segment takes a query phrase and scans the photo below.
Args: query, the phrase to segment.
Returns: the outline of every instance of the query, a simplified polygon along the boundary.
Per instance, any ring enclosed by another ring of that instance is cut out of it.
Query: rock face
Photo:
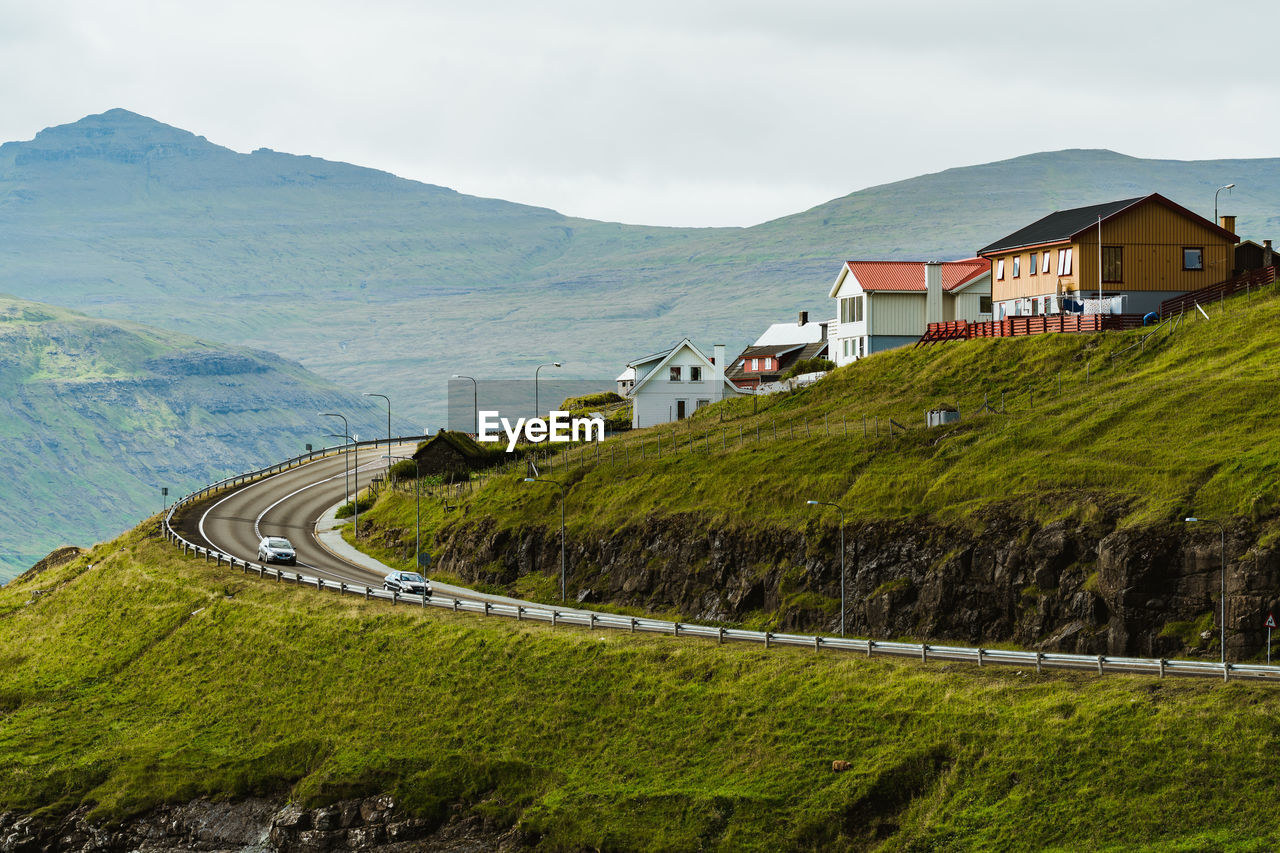
[[[1217,632],[1205,640],[1186,627],[1197,621],[1218,625],[1219,539],[1186,524],[1118,529],[1116,514],[1099,509],[1089,521],[1057,521],[1040,527],[993,510],[968,528],[917,522],[850,525],[845,529],[846,632],[876,638],[908,637],[973,644],[1012,642],[1032,648],[1093,654],[1160,656],[1217,652]],[[800,530],[769,527],[717,531],[695,515],[648,519],[599,539],[569,541],[570,594],[590,588],[593,599],[654,609],[677,609],[685,619],[701,621],[767,619],[779,630],[836,631],[839,627],[840,567],[838,531],[827,531],[817,539]],[[559,530],[502,531],[482,519],[448,528],[443,532],[441,568],[473,581],[508,584],[526,572],[559,573]],[[1280,561],[1273,550],[1255,545],[1257,531],[1243,522],[1227,532],[1227,657],[1251,657],[1265,647],[1265,616],[1280,600]]]
[[[314,853],[434,851],[456,853],[518,849],[527,841],[519,831],[486,826],[478,817],[459,818],[442,823],[404,816],[392,795],[385,794],[365,799],[349,800],[310,810],[261,798],[219,803],[201,800],[177,806],[166,806],[120,824],[110,825],[88,821],[83,808],[55,822],[13,813],[0,813],[0,853],[164,853],[168,851],[218,851],[224,853]]]

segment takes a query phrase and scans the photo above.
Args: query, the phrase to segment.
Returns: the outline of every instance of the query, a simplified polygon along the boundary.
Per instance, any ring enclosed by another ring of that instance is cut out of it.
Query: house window
[[[863,298],[860,294],[859,296],[844,298],[840,300],[840,322],[845,323],[861,322],[863,319]]]
[[[759,358],[752,358],[751,363],[750,370],[754,372],[758,372],[760,368],[759,365]]]
[[[1050,273],[1051,253],[1052,252],[1046,251],[1043,253],[1041,273],[1046,274]]]
[[[865,346],[866,338],[861,336],[858,340],[858,352],[857,354],[859,358],[863,357],[865,354]]]
[[[1203,249],[1198,247],[1184,247],[1182,251],[1183,255],[1183,270],[1204,270],[1203,257]]]
[[[1072,274],[1072,248],[1059,249],[1058,258],[1058,276],[1068,276]]]
[[[681,382],[681,372],[682,368],[679,366],[671,366],[669,369],[669,381],[674,382]]]
[[[701,381],[701,366],[695,366],[690,366],[690,373],[689,377],[690,381],[695,382]]]
[[[1016,278],[1020,276],[1020,262],[1021,256],[1015,256],[1012,260],[1012,277]]]
[[[696,401],[695,410],[699,409],[710,404],[711,401],[708,399],[700,399]]]
[[[997,280],[1004,280],[1004,275],[1005,263],[1004,259],[999,259],[997,262],[996,276]]]
[[[986,314],[992,313],[992,296],[979,296],[979,313]]]
[[[1037,274],[1038,253],[1034,252],[1030,252],[1030,261],[1028,269],[1029,275],[1034,276]]]
[[[1102,246],[1102,279],[1104,283],[1119,283],[1123,281],[1122,246]]]
[[[676,413],[677,419],[684,419],[686,416],[686,400],[676,400]]]

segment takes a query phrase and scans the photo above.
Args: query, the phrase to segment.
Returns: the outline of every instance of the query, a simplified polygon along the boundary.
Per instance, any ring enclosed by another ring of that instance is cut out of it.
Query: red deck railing
[[[1211,286],[1170,298],[1161,303],[1159,313],[1161,318],[1193,310],[1195,305],[1204,305],[1233,295],[1237,293],[1273,284],[1276,280],[1276,266],[1269,266],[1232,278]]]
[[[975,322],[955,321],[940,323],[930,323],[917,345],[952,340],[963,340],[992,337],[1016,337],[1054,333],[1089,333],[1101,331],[1120,331],[1142,326],[1142,317],[1136,314],[1104,315],[1057,314],[1052,315],[1018,316],[996,321]]]

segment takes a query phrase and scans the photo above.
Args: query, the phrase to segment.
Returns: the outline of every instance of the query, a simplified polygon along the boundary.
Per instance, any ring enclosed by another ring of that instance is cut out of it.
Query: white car
[[[430,597],[431,593],[429,583],[423,576],[415,572],[393,572],[384,578],[384,589],[408,595],[416,595]]]
[[[296,565],[297,559],[296,551],[288,539],[281,537],[273,537],[269,536],[263,538],[258,547],[257,559],[261,562],[278,562],[290,565]]]

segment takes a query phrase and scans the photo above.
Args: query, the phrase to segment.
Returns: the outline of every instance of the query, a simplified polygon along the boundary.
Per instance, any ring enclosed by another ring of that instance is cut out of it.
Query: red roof
[[[909,261],[847,261],[846,265],[864,291],[926,292],[925,263]],[[949,292],[957,289],[990,270],[990,262],[981,257],[941,263],[943,290]]]

